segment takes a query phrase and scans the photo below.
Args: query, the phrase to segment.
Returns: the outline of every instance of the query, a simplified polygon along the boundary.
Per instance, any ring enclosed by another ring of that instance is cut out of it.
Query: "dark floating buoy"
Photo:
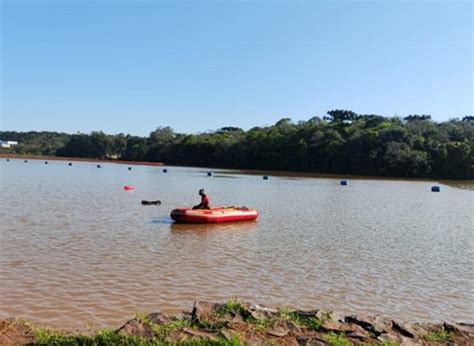
[[[132,170],[132,167],[128,167],[128,170]]]
[[[69,163],[68,166],[72,166],[72,163]]]
[[[340,183],[341,186],[347,186],[348,184],[349,183],[345,180],[341,180]]]
[[[163,173],[167,173],[168,172],[167,169],[163,169]]]
[[[8,158],[5,160],[8,162],[11,160]]]
[[[263,176],[263,180],[267,180],[270,178],[267,176]]]
[[[207,171],[207,176],[213,176],[213,172],[209,171],[208,173]]]
[[[48,161],[45,161],[45,164],[48,164]]]
[[[101,168],[101,167],[100,163],[98,166],[97,164],[97,168]]]
[[[432,186],[431,189],[432,192],[440,192],[440,187],[438,186]]]
[[[141,203],[143,205],[161,205],[161,201],[160,200],[152,201],[142,200]]]
[[[24,160],[24,163],[27,163],[28,161],[29,160]]]

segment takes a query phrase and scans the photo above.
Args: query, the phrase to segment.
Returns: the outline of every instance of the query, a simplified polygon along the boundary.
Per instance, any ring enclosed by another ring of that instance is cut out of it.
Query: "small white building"
[[[0,140],[0,147],[3,148],[11,148],[13,146],[18,144],[18,142],[16,141],[10,141]]]

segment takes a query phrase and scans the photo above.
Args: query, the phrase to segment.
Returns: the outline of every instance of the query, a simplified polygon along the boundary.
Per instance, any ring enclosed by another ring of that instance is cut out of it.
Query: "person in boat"
[[[210,205],[209,198],[205,193],[204,189],[200,189],[199,192],[200,197],[201,195],[201,203],[193,207],[192,209],[210,209]]]

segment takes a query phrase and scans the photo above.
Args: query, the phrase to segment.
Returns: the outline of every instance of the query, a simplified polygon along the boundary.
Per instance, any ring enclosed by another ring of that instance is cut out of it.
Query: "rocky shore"
[[[316,310],[308,311],[270,308],[248,303],[243,303],[233,300],[223,304],[201,301],[195,303],[192,311],[184,312],[175,316],[170,316],[163,313],[138,314],[117,329],[105,329],[87,333],[68,333],[39,327],[25,321],[13,319],[0,319],[0,345],[225,345],[328,345],[341,346],[374,344],[381,345],[474,345],[474,324],[452,324],[444,323],[430,324],[408,323],[372,316],[351,315],[347,316]]]

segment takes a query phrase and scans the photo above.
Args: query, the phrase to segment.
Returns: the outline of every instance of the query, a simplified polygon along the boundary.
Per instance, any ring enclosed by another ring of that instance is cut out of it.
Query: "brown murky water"
[[[258,303],[375,314],[415,321],[473,321],[473,253],[473,191],[441,185],[441,193],[431,193],[430,188],[435,182],[420,182],[369,180],[349,180],[349,186],[339,186],[339,180],[324,178],[272,177],[266,182],[259,176],[223,171],[208,178],[204,169],[168,167],[167,175],[158,167],[134,166],[130,172],[124,165],[102,164],[101,170],[91,163],[75,163],[70,168],[65,162],[37,161],[2,160],[0,194],[0,315],[20,317],[61,328],[84,328],[88,326],[117,326],[135,312],[165,311],[174,312],[191,307],[195,299],[222,301],[234,297]],[[262,213],[257,223],[242,223],[211,226],[177,225],[170,222],[169,211],[176,207],[196,204],[199,199],[197,192],[200,187],[207,189],[213,205],[243,205],[255,207]],[[162,206],[141,206],[141,199],[161,199]],[[122,185],[136,185],[134,193],[123,192]]]

